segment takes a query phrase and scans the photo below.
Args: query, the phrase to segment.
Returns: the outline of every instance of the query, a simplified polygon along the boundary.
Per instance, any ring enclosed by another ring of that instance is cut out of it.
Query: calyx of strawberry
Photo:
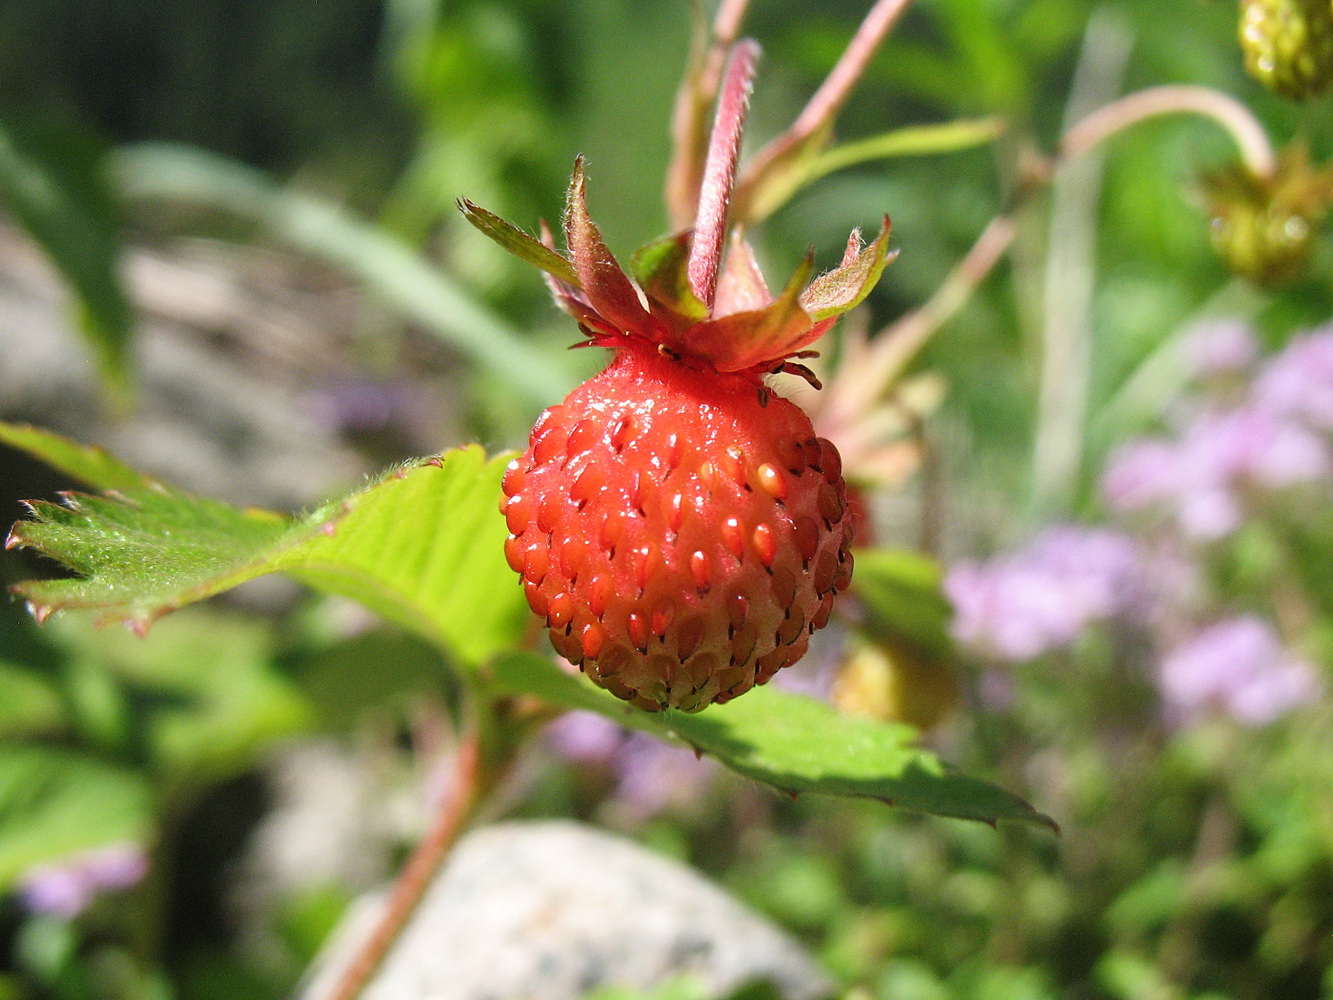
[[[763,374],[787,369],[814,378],[795,361],[844,314],[864,300],[895,253],[888,250],[890,219],[885,215],[879,235],[868,244],[853,230],[840,265],[811,281],[813,258],[809,253],[785,286],[774,296],[757,265],[754,252],[738,228],[727,236],[727,213],[758,45],[746,39],[735,46],[719,102],[695,225],[642,247],[632,258],[628,275],[615,259],[588,212],[582,158],[576,161],[563,215],[564,254],[556,249],[551,231],[543,223],[540,240],[464,198],[458,208],[475,227],[510,252],[543,270],[555,302],[574,317],[592,345],[614,347],[644,340],[685,363],[724,372]]]

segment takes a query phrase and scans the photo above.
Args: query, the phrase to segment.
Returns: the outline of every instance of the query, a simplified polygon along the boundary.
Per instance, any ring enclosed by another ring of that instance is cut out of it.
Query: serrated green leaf
[[[876,799],[919,812],[983,821],[1020,820],[1055,828],[1055,824],[1024,801],[987,782],[965,776],[926,750],[912,744],[917,732],[913,727],[842,715],[824,702],[770,687],[757,688],[724,705],[714,705],[695,715],[671,710],[653,714],[637,710],[580,677],[561,671],[551,660],[529,653],[511,653],[495,660],[492,681],[500,693],[535,695],[560,707],[595,711],[624,725],[664,738],[683,742],[714,757],[733,770],[790,793],[807,792]]]
[[[80,578],[28,582],[15,587],[40,618],[54,611],[75,608],[98,610],[102,621],[123,620],[141,632],[163,614],[268,573],[285,572],[317,588],[357,599],[383,616],[412,628],[467,662],[478,662],[516,641],[527,618],[522,597],[503,558],[504,523],[494,509],[505,458],[490,459],[476,446],[395,468],[347,498],[295,519],[264,511],[240,510],[156,483],[103,496],[70,495],[63,506],[40,501],[29,504],[35,518],[13,526],[7,545],[34,549],[74,570]]]
[[[0,119],[0,204],[4,204],[46,252],[78,298],[79,327],[95,354],[105,383],[116,396],[125,394],[129,385],[129,347],[132,329],[132,311],[119,274],[120,240],[117,215],[105,173],[105,150],[78,132]]]
[[[151,799],[146,782],[140,776],[58,748],[13,745],[0,747],[0,892],[12,886],[18,878],[35,865],[57,861],[77,853],[120,842],[144,842],[151,829]]]

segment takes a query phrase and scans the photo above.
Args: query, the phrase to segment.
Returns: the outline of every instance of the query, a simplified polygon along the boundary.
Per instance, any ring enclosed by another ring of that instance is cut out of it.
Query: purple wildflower
[[[1206,411],[1195,416],[1176,441],[1145,439],[1127,444],[1112,455],[1101,484],[1109,504],[1119,511],[1133,511],[1159,505],[1173,507],[1176,519],[1187,536],[1211,541],[1233,533],[1242,521],[1241,492],[1250,487],[1276,489],[1318,479],[1329,474],[1330,462],[1326,444],[1305,426],[1252,403],[1229,411]]]
[[[147,872],[148,862],[143,850],[137,845],[124,843],[111,845],[68,858],[59,863],[38,865],[28,870],[19,882],[19,894],[25,906],[32,912],[72,919],[85,910],[96,896],[103,892],[127,889],[138,883]]]
[[[1333,326],[1327,326],[1291,340],[1283,350],[1266,364],[1255,381],[1254,394],[1256,405],[1277,416],[1300,420],[1310,427],[1325,431],[1333,431]]]
[[[1205,629],[1167,656],[1161,666],[1160,685],[1171,712],[1185,720],[1218,706],[1243,725],[1256,726],[1267,724],[1290,710],[1317,697],[1322,685],[1310,665],[1287,652],[1270,624],[1257,616],[1245,615],[1221,621]]]
[[[1064,526],[1048,529],[1025,549],[995,557],[988,562],[964,561],[952,567],[943,586],[956,611],[952,632],[960,642],[1004,660],[1019,661],[1072,645],[1088,625],[1111,617],[1135,604],[1139,561],[1137,548],[1130,538],[1109,530]]]
[[[1245,323],[1234,320],[1223,320],[1199,326],[1186,337],[1184,347],[1188,368],[1194,377],[1214,377],[1243,371],[1253,365],[1258,353],[1258,347],[1252,332]]]
[[[631,732],[593,712],[571,711],[552,722],[547,730],[547,741],[559,754],[576,763],[608,767],[615,779],[611,805],[624,822],[636,825],[669,808],[685,805],[699,798],[717,768],[710,758],[697,758],[693,751],[665,743],[646,734]]]
[[[611,762],[629,735],[621,726],[602,716],[589,711],[571,711],[563,714],[549,724],[546,730],[546,740],[558,754],[573,762],[585,764],[603,764]]]

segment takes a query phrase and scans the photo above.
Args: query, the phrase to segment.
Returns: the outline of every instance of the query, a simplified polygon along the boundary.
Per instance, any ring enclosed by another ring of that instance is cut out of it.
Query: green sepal
[[[853,232],[844,261],[840,266],[815,279],[799,298],[802,306],[815,322],[842,315],[862,302],[874,287],[884,269],[896,253],[890,256],[887,246],[891,228],[890,218],[885,215],[879,236],[869,245],[858,249],[860,238],[859,232]]]
[[[504,249],[520,259],[539,268],[553,277],[576,288],[580,287],[578,276],[572,263],[553,249],[502,218],[464,198],[459,198],[456,203],[466,220]]]
[[[632,256],[630,263],[631,274],[649,298],[650,306],[656,305],[666,308],[661,318],[689,323],[707,320],[708,308],[697,296],[689,284],[687,266],[692,240],[692,230],[685,230],[645,244]],[[654,314],[659,316],[659,310],[654,309]]]

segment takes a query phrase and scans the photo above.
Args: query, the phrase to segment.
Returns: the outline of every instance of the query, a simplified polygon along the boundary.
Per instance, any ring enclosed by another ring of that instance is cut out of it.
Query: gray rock
[[[686,974],[698,980],[712,995],[722,996],[757,978],[771,981],[785,999],[810,1000],[831,994],[832,986],[799,944],[689,868],[625,840],[573,822],[505,823],[470,833],[458,845],[363,997],[369,1000],[572,1000],[600,987],[616,986],[649,989]],[[383,893],[362,899],[339,928],[300,994],[302,1000],[325,1000],[346,963],[383,910]]]

